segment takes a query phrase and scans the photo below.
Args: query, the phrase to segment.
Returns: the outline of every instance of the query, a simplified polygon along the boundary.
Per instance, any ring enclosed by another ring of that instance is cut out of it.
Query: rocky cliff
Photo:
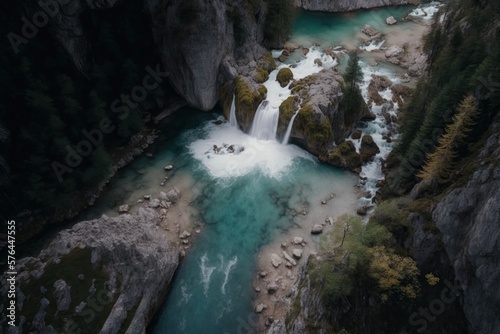
[[[387,6],[405,5],[412,4],[416,4],[420,3],[420,0],[295,0],[295,6],[306,10],[313,11],[336,12],[344,12],[351,11],[359,9],[364,9]]]
[[[439,240],[450,261],[442,265],[450,265],[463,291],[463,310],[469,324],[470,333],[500,333],[500,268],[498,260],[500,256],[500,231],[498,223],[500,219],[500,194],[498,190],[500,186],[500,123],[498,117],[491,134],[475,159],[479,164],[465,184],[450,191],[439,201],[432,213],[432,219],[440,233]],[[432,254],[427,255],[421,261],[429,258]]]
[[[237,63],[243,67],[250,62],[261,57],[265,50],[258,43],[262,41],[266,8],[264,2],[258,2],[253,6],[244,0],[233,1],[219,0],[208,2],[198,0],[187,2],[179,0],[170,1],[160,0],[143,0],[143,7],[150,17],[153,36],[164,66],[169,74],[169,81],[176,92],[180,95],[193,107],[203,110],[211,110],[218,101],[220,88],[226,82],[235,78],[239,72],[246,72]],[[80,1],[55,3],[58,8],[49,24],[51,33],[59,43],[62,49],[68,53],[78,70],[87,75],[92,65],[92,54],[93,46],[84,22],[85,11],[108,9],[121,5],[120,1],[112,0],[104,1],[92,0]],[[26,0],[27,16],[31,17],[41,9],[34,0]],[[144,50],[144,52],[155,52],[155,50]]]
[[[56,333],[63,330],[67,333],[144,333],[148,323],[163,301],[179,261],[179,251],[158,233],[157,226],[159,219],[156,213],[151,209],[140,209],[136,215],[124,215],[114,218],[103,216],[99,219],[78,223],[70,229],[62,231],[38,256],[20,259],[16,267],[17,272],[16,287],[18,312],[17,313],[17,327],[7,327],[6,306],[2,307],[2,318],[1,325],[7,333],[41,332],[46,333]],[[6,295],[9,287],[5,277],[3,277],[1,291],[3,301],[7,300]]]
[[[264,12],[263,8],[250,6],[243,0],[232,2],[222,0],[207,2],[198,1],[188,2],[178,0],[171,1],[167,4],[163,1],[147,1],[146,5],[153,19],[160,23],[153,30],[164,63],[170,74],[170,81],[177,92],[187,100],[189,104],[202,110],[211,110],[219,99],[219,91],[221,86],[229,80],[234,79],[239,71],[237,63],[245,64],[262,56],[264,50],[258,43],[258,37],[263,35],[258,25]]]

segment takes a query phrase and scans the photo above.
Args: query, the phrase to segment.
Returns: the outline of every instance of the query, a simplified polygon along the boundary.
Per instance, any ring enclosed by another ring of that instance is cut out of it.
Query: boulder
[[[358,174],[361,170],[362,161],[360,155],[356,151],[354,144],[350,141],[344,141],[344,142],[319,157],[320,160],[334,166],[344,168],[354,172]]]
[[[262,311],[266,310],[268,308],[267,305],[260,303],[262,304],[258,304],[255,309],[255,313],[262,313]]]
[[[371,83],[373,83],[377,90],[382,91],[380,90],[384,90],[392,86],[393,84],[391,80],[385,76],[381,76],[373,74],[371,76]]]
[[[276,81],[278,81],[281,87],[285,87],[289,84],[292,79],[293,81],[293,74],[290,68],[286,67],[280,69],[276,77]]]
[[[303,253],[302,249],[296,249],[296,248],[292,250],[292,254],[296,259],[300,259],[302,257],[302,253]]]
[[[279,287],[277,283],[276,282],[272,282],[267,285],[267,291],[269,294],[273,294],[279,290]]]
[[[393,45],[386,50],[385,55],[387,61],[396,65],[400,65],[403,58],[405,54],[405,52],[403,48],[399,46]]]
[[[191,236],[191,233],[187,232],[189,231],[184,230],[179,236],[180,239],[185,239]]]
[[[392,16],[388,17],[386,20],[386,24],[391,25],[393,25],[397,23],[397,20]]]
[[[175,203],[174,204],[178,202],[181,196],[181,193],[179,189],[175,187],[169,191],[165,194],[166,201],[173,203]]]
[[[357,129],[352,132],[351,137],[352,139],[356,140],[361,138],[362,132],[361,130]]]
[[[282,252],[285,258],[292,266],[296,266],[297,264],[297,262],[285,251]]]
[[[174,168],[172,164],[168,164],[170,165],[166,165],[164,168],[164,170],[169,171],[173,169]]]
[[[274,267],[277,268],[283,263],[282,259],[280,258],[278,254],[274,253],[272,254],[271,255],[271,262]]]
[[[323,231],[323,225],[319,224],[317,224],[312,227],[311,234],[321,234]]]
[[[127,204],[123,204],[125,205],[120,205],[118,209],[118,212],[121,213],[125,213],[129,211],[129,205]]]
[[[370,135],[364,135],[361,140],[360,153],[361,160],[364,162],[367,162],[373,159],[373,158],[377,153],[381,153],[379,148]]]
[[[155,198],[150,200],[148,206],[151,208],[156,208],[160,207],[161,203],[159,199],[158,199]]]
[[[295,237],[294,236],[292,244],[293,243],[294,245],[298,245],[302,244],[303,240],[303,238],[301,237]]]

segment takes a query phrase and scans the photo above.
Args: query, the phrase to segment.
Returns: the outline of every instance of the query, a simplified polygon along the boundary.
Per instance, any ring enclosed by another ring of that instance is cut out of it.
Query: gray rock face
[[[234,1],[230,7],[235,17],[234,22],[228,14],[228,5],[225,0],[206,1],[190,1],[176,0],[168,2],[168,7],[163,0],[151,0],[146,2],[146,7],[153,17],[158,17],[159,12],[165,17],[161,20],[163,25],[162,29],[154,28],[155,39],[159,48],[165,66],[170,74],[169,80],[174,88],[190,105],[203,110],[211,110],[219,99],[219,88],[226,82],[235,78],[236,58],[243,63],[248,63],[249,58],[254,60],[258,58],[255,54],[262,54],[263,50],[257,43],[258,27],[254,17],[247,9],[247,4],[242,0]],[[235,36],[235,30],[241,31],[241,35]],[[256,13],[258,23],[260,13]]]
[[[500,326],[500,319],[497,314],[500,307],[500,268],[498,260],[500,256],[500,230],[497,225],[500,220],[500,171],[499,167],[500,155],[498,127],[496,132],[491,135],[478,157],[489,157],[489,163],[483,164],[472,176],[466,186],[452,190],[436,207],[432,216],[442,235],[443,246],[455,271],[455,276],[459,281],[464,292],[463,308],[472,332],[497,333]]]
[[[340,83],[342,79],[335,69],[324,69],[317,73],[306,77],[291,84],[292,92],[303,99],[308,98],[307,107],[313,110],[312,121],[304,118],[300,112],[295,121],[291,133],[291,137],[296,139],[303,144],[307,150],[314,154],[319,154],[325,151],[331,143],[331,138],[337,143],[341,143],[344,139],[350,133],[357,122],[369,113],[368,107],[363,102],[363,107],[359,110],[357,115],[352,116],[353,122],[352,126],[345,126],[344,113],[340,110],[339,105],[343,98],[343,94],[340,87]],[[285,120],[280,114],[280,121],[278,131],[278,135],[283,135],[288,125],[288,120]],[[324,133],[324,136],[317,136],[317,133]],[[298,109],[299,105],[295,105],[294,110]]]
[[[80,281],[76,274],[71,276],[74,281],[59,279],[50,284],[54,287],[54,293],[27,296],[27,303],[40,304],[40,308],[34,319],[26,319],[26,328],[33,328],[40,332],[55,333],[54,327],[61,331],[52,321],[57,321],[52,313],[47,313],[47,305],[56,305],[58,310],[75,310],[74,315],[68,317],[69,324],[86,312],[95,312],[91,309],[93,304],[108,314],[100,333],[144,333],[148,323],[163,301],[179,261],[179,251],[171,245],[167,239],[157,232],[156,225],[160,220],[154,210],[141,208],[136,215],[123,214],[115,218],[104,216],[95,220],[78,223],[71,228],[60,232],[50,244],[35,258],[18,259],[17,274],[18,285],[34,284],[34,291],[40,290],[38,280],[42,277],[57,277],[60,265],[68,269],[75,257],[81,256],[75,271],[85,274],[85,282]],[[91,287],[85,300],[78,299],[75,290],[82,289],[83,285]],[[1,295],[5,296],[8,290],[6,277],[2,277]],[[97,274],[107,277],[105,282],[93,279]],[[5,308],[1,312],[1,318],[5,319]],[[126,318],[132,319],[124,328]],[[24,316],[20,310],[18,316]]]
[[[417,4],[421,1],[417,0],[334,0],[336,1],[328,0],[295,0],[295,6],[302,8],[306,10],[314,11],[335,12],[343,12],[355,10],[360,9],[365,9],[386,6],[414,4]]]

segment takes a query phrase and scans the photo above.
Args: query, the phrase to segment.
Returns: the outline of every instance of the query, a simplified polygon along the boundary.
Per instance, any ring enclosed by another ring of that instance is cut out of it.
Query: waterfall
[[[288,144],[290,136],[294,121],[300,110],[300,109],[295,112],[295,113],[291,118],[288,126],[283,140],[282,143],[284,145]]]
[[[252,137],[263,140],[274,140],[276,137],[279,115],[279,107],[270,107],[268,100],[264,100],[258,107],[254,117],[250,134]]]
[[[229,120],[230,126],[234,127],[238,127],[237,118],[236,120],[235,103],[235,96],[233,93],[233,97],[230,110],[230,115]]]

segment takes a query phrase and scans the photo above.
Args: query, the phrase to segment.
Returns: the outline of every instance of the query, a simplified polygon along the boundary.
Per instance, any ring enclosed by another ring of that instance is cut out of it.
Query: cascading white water
[[[250,134],[253,137],[262,140],[274,140],[276,137],[279,115],[279,108],[271,106],[268,100],[264,100],[258,107],[254,117]]]
[[[279,70],[285,67],[290,68],[293,73],[294,79],[298,80],[312,74],[320,71],[324,68],[329,68],[337,65],[337,61],[330,56],[324,53],[321,49],[313,47],[305,57],[300,61],[292,66],[288,64],[282,64],[269,74],[269,79],[264,84],[267,90],[267,99],[260,104],[255,114],[250,133],[251,136],[262,140],[272,140],[276,139],[279,116],[279,107],[283,101],[287,99],[291,94],[289,86],[282,87],[276,79]],[[293,124],[295,114],[287,131],[286,140],[282,144],[287,144]],[[321,59],[322,66],[318,66],[316,59]]]
[[[234,127],[238,127],[238,123],[236,118],[235,103],[235,96],[233,93],[233,97],[230,110],[230,115],[229,122],[230,126]]]
[[[297,110],[295,114],[294,114],[290,120],[289,124],[286,131],[284,138],[282,142],[283,145],[287,145],[288,144],[291,133],[291,129],[292,131],[294,121],[300,110],[301,109]]]

